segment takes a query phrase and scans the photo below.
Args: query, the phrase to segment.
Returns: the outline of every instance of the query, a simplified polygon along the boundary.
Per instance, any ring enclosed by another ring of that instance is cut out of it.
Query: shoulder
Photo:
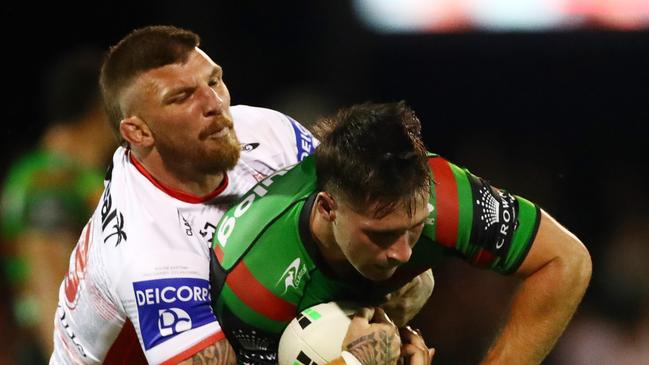
[[[238,137],[244,140],[250,137],[256,138],[269,133],[280,135],[285,135],[291,132],[290,118],[284,114],[274,110],[265,108],[242,105],[238,105],[231,108],[231,112],[235,129]]]
[[[296,215],[303,203],[315,189],[315,171],[311,157],[300,163],[289,169],[278,171],[250,190],[238,203],[234,205],[224,214],[217,227],[213,246],[223,266],[227,269],[237,261],[240,256],[246,252],[247,248],[257,240],[262,234],[266,234],[275,227],[281,227],[283,223],[278,223],[282,217]],[[283,236],[283,241],[289,236]]]
[[[253,125],[257,123],[283,123],[288,117],[284,114],[275,110],[267,108],[244,105],[236,105],[231,107],[230,111],[236,124],[245,123],[243,124]]]
[[[280,112],[266,108],[239,105],[231,108],[235,129],[242,145],[249,143],[265,143],[291,150],[291,152],[300,154],[295,157],[298,161],[302,159],[313,152],[318,143],[315,137],[311,134],[309,130],[297,121],[289,116]]]

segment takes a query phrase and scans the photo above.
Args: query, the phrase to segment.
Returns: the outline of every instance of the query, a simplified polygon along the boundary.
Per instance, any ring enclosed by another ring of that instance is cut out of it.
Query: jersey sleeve
[[[241,154],[242,160],[251,165],[258,171],[268,175],[278,170],[295,164],[313,153],[319,142],[307,128],[289,116],[274,110],[263,108],[240,105],[231,108],[235,127],[241,146]]]
[[[505,274],[513,273],[520,265],[526,256],[537,232],[540,218],[540,210],[535,204],[523,198],[494,187],[486,180],[478,177],[438,156],[428,158],[433,180],[429,204],[431,211],[428,222],[424,229],[423,237],[456,252],[461,257],[475,266],[486,268]]]
[[[171,251],[165,250],[152,254],[148,252],[146,264],[136,259],[121,280],[119,292],[125,309],[134,326],[148,362],[152,364],[173,364],[189,358],[207,346],[225,338],[210,305],[209,283],[207,272],[209,265],[204,257],[181,251]]]

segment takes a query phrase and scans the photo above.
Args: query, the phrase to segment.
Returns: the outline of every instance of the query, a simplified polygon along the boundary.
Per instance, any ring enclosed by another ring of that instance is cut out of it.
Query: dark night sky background
[[[39,102],[39,89],[44,70],[60,53],[86,43],[106,49],[135,27],[152,24],[173,24],[191,29],[202,35],[203,47],[223,69],[233,102],[276,108],[303,120],[358,102],[406,100],[419,114],[429,149],[512,191],[540,204],[582,239],[594,255],[596,283],[598,258],[619,225],[631,219],[647,223],[649,160],[647,150],[649,111],[649,31],[621,32],[598,30],[532,33],[492,33],[472,32],[430,35],[377,35],[358,24],[347,1],[224,2],[220,1],[163,1],[145,5],[138,2],[109,1],[75,6],[52,3],[41,5],[31,1],[2,5],[3,122],[1,166],[5,168],[14,157],[34,144],[44,124]],[[306,113],[291,101],[296,95],[318,107]],[[589,292],[587,301],[596,302],[604,300],[596,288]]]

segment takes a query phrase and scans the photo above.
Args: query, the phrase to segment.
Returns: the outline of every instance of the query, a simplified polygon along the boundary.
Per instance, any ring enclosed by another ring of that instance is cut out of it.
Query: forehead
[[[153,83],[167,81],[179,81],[190,80],[198,76],[202,76],[207,73],[208,75],[216,68],[220,68],[208,55],[198,48],[195,48],[189,55],[186,62],[170,64],[147,71],[138,76],[137,81],[141,81],[145,83]]]
[[[186,62],[169,64],[143,72],[137,76],[129,89],[132,91],[142,90],[148,93],[153,92],[159,94],[164,93],[167,89],[192,84],[198,78],[203,78],[208,76],[215,71],[220,71],[220,66],[213,61],[204,51],[197,47],[189,53]]]
[[[403,203],[398,204],[390,211],[386,214],[377,215],[376,213],[381,209],[381,204],[374,204],[364,209],[359,209],[349,203],[343,201],[341,204],[341,210],[362,229],[396,230],[409,228],[427,218],[430,212],[429,211],[428,201],[422,197],[414,200],[410,212]]]

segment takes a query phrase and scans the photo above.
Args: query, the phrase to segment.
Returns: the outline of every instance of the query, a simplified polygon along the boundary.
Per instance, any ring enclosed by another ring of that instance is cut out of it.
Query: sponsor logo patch
[[[298,162],[302,160],[313,153],[315,149],[314,142],[314,137],[306,128],[290,117],[287,116],[294,130],[296,141],[297,153],[296,157]]]
[[[509,250],[514,232],[517,226],[517,217],[518,205],[516,199],[510,194],[505,191],[499,190],[492,187],[484,180],[470,176],[472,190],[474,198],[473,210],[474,218],[474,225],[471,235],[471,241],[479,245],[501,257],[506,257]]]
[[[145,348],[147,350],[183,332],[212,322],[216,320],[210,305],[209,282],[203,279],[191,278],[175,278],[144,281],[133,283],[133,287],[138,311],[140,328]]]

